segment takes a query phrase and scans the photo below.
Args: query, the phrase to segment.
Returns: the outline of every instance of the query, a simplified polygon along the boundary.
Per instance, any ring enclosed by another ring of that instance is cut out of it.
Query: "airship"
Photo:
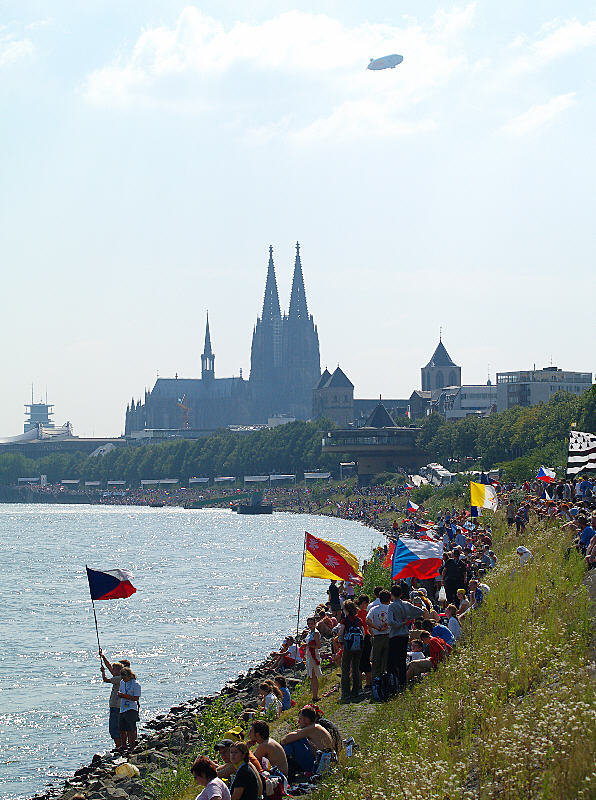
[[[381,70],[389,68],[393,69],[403,61],[403,56],[397,54],[394,54],[375,59],[371,59],[367,69],[372,70]]]

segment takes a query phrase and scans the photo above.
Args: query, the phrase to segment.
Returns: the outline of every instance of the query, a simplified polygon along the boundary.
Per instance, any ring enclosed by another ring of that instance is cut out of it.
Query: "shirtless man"
[[[289,778],[292,782],[297,772],[312,772],[314,765],[314,759],[317,750],[333,750],[333,741],[327,730],[322,726],[316,723],[316,711],[310,706],[305,706],[299,713],[298,718],[299,730],[288,733],[281,741],[284,750],[288,761]]]
[[[256,743],[257,745],[253,752],[259,761],[264,757],[268,760],[271,766],[278,767],[285,776],[288,777],[288,764],[286,755],[284,750],[280,743],[270,737],[269,725],[265,722],[260,720],[254,722],[249,731],[249,739],[248,744],[251,746]]]

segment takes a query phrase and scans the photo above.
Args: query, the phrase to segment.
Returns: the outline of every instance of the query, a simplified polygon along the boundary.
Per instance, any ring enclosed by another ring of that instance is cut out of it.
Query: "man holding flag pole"
[[[98,600],[119,599],[127,598],[137,591],[130,581],[133,576],[129,571],[122,569],[117,569],[106,571],[93,570],[86,566],[87,575],[95,625],[102,678],[104,682],[112,684],[112,691],[110,697],[110,703],[109,732],[117,750],[121,749],[124,742],[127,738],[127,734],[121,730],[121,712],[122,700],[119,694],[121,683],[121,670],[130,668],[130,661],[124,660],[111,664],[103,654],[100,643],[97,618],[94,602]],[[104,662],[111,674],[111,678],[106,678]],[[136,723],[134,734],[136,735]]]

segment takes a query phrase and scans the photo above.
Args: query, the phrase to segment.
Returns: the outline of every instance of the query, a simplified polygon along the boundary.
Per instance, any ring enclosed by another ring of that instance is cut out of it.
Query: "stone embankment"
[[[211,696],[199,697],[172,707],[167,713],[158,715],[144,724],[132,754],[125,758],[116,753],[95,754],[89,765],[80,768],[60,786],[51,787],[46,792],[35,795],[33,800],[70,800],[76,793],[83,793],[87,800],[153,800],[143,780],[149,776],[159,777],[160,771],[168,771],[177,767],[180,756],[187,756],[202,745],[198,738],[196,720],[205,708],[221,697],[224,708],[239,703],[244,710],[243,715],[247,719],[252,711],[258,711],[258,684],[271,675],[271,669],[262,664],[231,681],[219,692]],[[391,533],[391,520],[377,519],[373,520],[355,520],[384,534]],[[128,762],[138,769],[139,775],[135,777],[120,776],[116,773],[117,767]],[[286,677],[288,687],[292,690],[304,677]],[[330,645],[324,642],[321,651],[322,660],[331,656]],[[304,509],[282,508],[278,510],[306,513]],[[107,730],[107,711],[106,707],[106,734]]]
[[[243,708],[242,718],[248,720],[252,712],[258,711],[258,686],[265,678],[271,676],[272,670],[261,664],[230,682],[217,694],[205,697],[199,697],[172,707],[167,713],[158,715],[144,725],[132,754],[126,758],[112,752],[94,755],[89,765],[80,768],[60,786],[52,787],[43,793],[35,795],[34,800],[70,800],[76,793],[83,793],[87,800],[151,800],[152,796],[145,785],[144,779],[176,768],[180,757],[189,755],[203,744],[198,737],[196,721],[204,709],[219,698],[225,708],[238,704]],[[126,762],[138,768],[139,776],[131,777],[117,775],[117,768]],[[286,673],[286,680],[291,691],[303,680],[304,672],[303,668],[293,677]],[[324,658],[330,655],[329,645],[324,645],[321,652]],[[107,730],[107,711],[106,707],[106,734]]]

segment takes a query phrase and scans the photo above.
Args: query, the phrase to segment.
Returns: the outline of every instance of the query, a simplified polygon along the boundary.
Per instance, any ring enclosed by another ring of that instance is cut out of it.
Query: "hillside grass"
[[[593,635],[591,602],[583,582],[585,567],[574,550],[567,556],[570,538],[555,525],[535,523],[522,542],[532,550],[535,559],[520,569],[515,549],[522,540],[509,533],[500,513],[493,520],[494,543],[500,562],[487,578],[491,591],[483,608],[469,618],[464,637],[446,664],[386,704],[339,705],[339,668],[325,674],[320,690],[324,714],[338,724],[344,737],[354,736],[359,747],[354,756],[334,769],[311,797],[321,800],[493,800],[543,799],[548,800],[578,800],[596,797],[596,697],[593,668],[587,656]],[[311,698],[307,683],[294,693],[297,705],[272,724],[272,735],[278,739],[297,726],[297,710]],[[197,787],[191,786],[177,796],[189,800],[195,796]]]

